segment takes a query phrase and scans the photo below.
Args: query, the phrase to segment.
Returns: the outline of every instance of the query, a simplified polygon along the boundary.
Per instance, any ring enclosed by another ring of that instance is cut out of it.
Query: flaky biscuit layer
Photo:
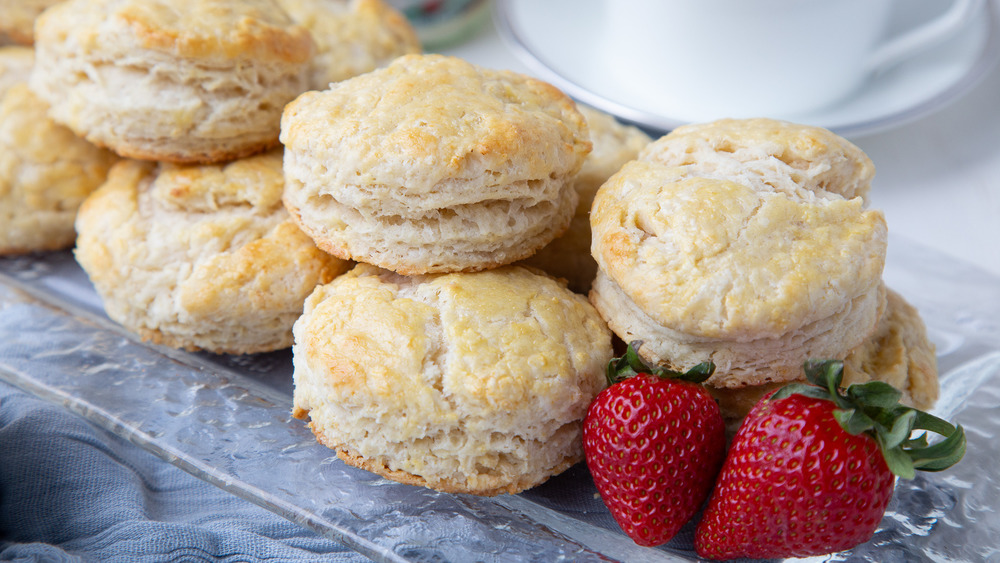
[[[133,158],[188,163],[209,163],[239,158],[277,145],[280,115],[285,104],[307,88],[307,66],[314,47],[309,31],[293,24],[288,15],[270,0],[231,2],[220,0],[69,0],[43,13],[36,25],[36,63],[30,86],[52,106],[51,117],[92,142]]]

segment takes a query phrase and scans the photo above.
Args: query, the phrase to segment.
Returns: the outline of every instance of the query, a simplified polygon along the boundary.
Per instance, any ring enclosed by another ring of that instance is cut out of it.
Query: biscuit
[[[211,163],[237,158],[277,146],[281,111],[285,104],[307,88],[308,66],[314,47],[309,31],[292,23],[290,17],[271,0],[67,0],[42,13],[36,24],[36,62],[31,81],[32,88],[51,105],[51,117],[89,140],[127,157],[183,163]]]
[[[901,400],[903,404],[923,410],[930,410],[938,398],[939,384],[934,345],[928,338],[924,324],[917,310],[895,291],[887,289],[887,309],[872,336],[844,356],[844,386],[875,380],[886,382],[902,392]],[[729,428],[735,429],[753,406],[767,393],[785,384],[770,384],[738,388],[720,388],[709,386],[708,389],[718,403]],[[816,356],[812,359],[823,359],[831,356]]]
[[[20,46],[4,46],[0,48],[0,98],[12,86],[20,82],[26,82],[30,75],[34,60],[34,52],[32,48]]]
[[[242,354],[270,351],[291,346],[293,321],[301,314],[303,302],[314,287],[347,270],[349,264],[321,252],[293,223],[280,203],[283,180],[280,151],[273,151],[221,165],[181,165],[124,160],[113,167],[105,184],[85,201],[78,214],[76,258],[92,281],[109,317],[150,342],[195,351]]]
[[[697,174],[728,178],[763,191],[783,192],[798,199],[821,197],[866,198],[875,172],[874,164],[863,151],[845,139],[823,128],[770,119],[725,119],[679,127],[647,148],[640,158],[670,166],[683,166],[698,170]]]
[[[837,356],[862,343],[873,330],[886,304],[881,279],[885,257],[887,230],[882,212],[866,210],[862,197],[844,198],[838,187],[812,173],[802,177],[798,170],[828,170],[827,149],[804,153],[798,149],[808,144],[798,135],[768,135],[772,120],[752,120],[745,125],[726,121],[722,137],[745,128],[753,133],[735,142],[709,144],[723,155],[701,154],[682,162],[674,155],[693,129],[679,129],[681,141],[675,141],[670,134],[652,143],[601,187],[592,206],[593,253],[600,270],[590,298],[609,324],[625,340],[640,339],[646,343],[640,353],[648,361],[683,368],[709,359],[718,366],[709,383],[716,386],[737,387],[798,378],[802,363],[813,354]],[[782,141],[792,144],[786,153],[797,152],[796,167],[775,170],[725,155],[742,153],[737,145],[766,144],[768,154],[783,154],[778,147]],[[814,167],[803,160],[802,153],[818,159]],[[779,132],[792,126],[777,122]],[[712,131],[710,124],[694,131]]]
[[[295,22],[309,29],[316,44],[316,52],[310,64],[309,90],[325,90],[330,84],[383,67],[400,55],[421,53],[422,48],[415,30],[405,17],[382,0],[278,0]]]
[[[103,183],[111,166],[118,159],[113,153],[90,144],[47,117],[48,106],[30,91],[25,81],[13,85],[0,94],[0,255],[56,250],[71,247],[76,237],[74,222],[77,210],[85,198]]]
[[[574,216],[566,233],[559,237],[530,257],[524,260],[523,264],[541,269],[554,276],[566,279],[570,289],[585,294],[589,289],[597,271],[597,264],[590,253],[591,241],[590,210],[596,192],[601,185],[627,162],[635,158],[641,149],[651,141],[650,137],[638,128],[620,123],[608,114],[586,106],[577,106],[587,121],[593,148],[572,182],[579,199]]]
[[[571,100],[551,85],[513,72],[483,69],[457,58],[438,55],[405,55],[387,67],[337,83],[324,92],[307,92],[285,107],[281,125],[285,154],[285,204],[305,232],[323,249],[339,257],[369,263],[404,274],[477,271],[525,259],[566,230],[579,200],[571,182],[591,148],[586,122]]]
[[[303,316],[295,323],[294,366],[294,417],[310,419],[309,425],[321,443],[336,450],[346,462],[395,480],[448,492],[487,495],[515,493],[538,484],[582,460],[581,422],[591,401],[605,387],[604,369],[612,354],[610,332],[588,302],[552,278],[520,266],[507,266],[483,272],[404,276],[361,263],[350,272],[317,289],[307,300]]]
[[[30,46],[34,43],[34,23],[37,17],[46,9],[56,4],[62,0],[0,0],[0,37],[7,36],[13,43]]]

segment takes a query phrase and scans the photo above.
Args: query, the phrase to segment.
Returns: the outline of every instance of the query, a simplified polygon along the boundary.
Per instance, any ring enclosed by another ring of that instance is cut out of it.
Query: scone
[[[888,289],[887,294],[887,308],[872,336],[840,358],[844,360],[844,386],[876,380],[890,384],[902,393],[901,403],[923,410],[931,409],[939,396],[939,384],[934,345],[928,338],[925,326],[917,310],[895,291]],[[707,387],[718,403],[729,428],[734,429],[754,405],[767,393],[783,385],[774,383],[740,388]]]
[[[282,107],[308,87],[308,64],[315,48],[309,31],[295,24],[273,0],[67,0],[43,13],[36,23],[36,62],[31,81],[32,88],[52,106],[51,116],[88,140],[127,157],[183,163],[209,163],[233,159],[277,146]]]
[[[0,255],[5,255],[62,249],[72,246],[76,236],[74,225],[77,210],[85,198],[103,183],[111,166],[118,159],[113,153],[90,144],[47,117],[48,106],[30,91],[26,82],[19,82],[0,93]]]
[[[292,222],[280,201],[283,184],[280,151],[273,151],[222,165],[177,165],[124,159],[112,168],[107,182],[86,200],[78,213],[76,258],[92,281],[109,317],[147,340],[172,347],[221,353],[244,354],[287,348],[292,344],[292,326],[311,290],[346,270],[350,264],[321,252]]]
[[[29,46],[33,44],[35,19],[45,10],[62,0],[0,0],[0,38],[5,36],[15,43]]]
[[[20,82],[25,82],[29,79],[34,60],[34,52],[32,48],[20,46],[1,46],[0,51],[0,98],[12,86]]]
[[[581,105],[579,109],[587,121],[593,148],[573,182],[579,199],[574,216],[566,233],[554,240],[535,254],[524,260],[523,264],[541,269],[554,276],[566,279],[570,289],[580,293],[588,293],[597,271],[597,264],[591,254],[590,210],[596,192],[601,185],[627,162],[635,158],[641,149],[651,141],[649,136],[636,127],[623,124],[604,112]]]
[[[287,106],[281,122],[286,178],[285,204],[305,232],[323,249],[339,257],[369,263],[404,274],[474,271],[500,266],[528,257],[567,229],[578,200],[572,181],[591,148],[586,122],[572,101],[552,85],[515,73],[481,68],[457,58],[438,55],[405,55],[387,67],[332,85],[329,90],[305,93]]]
[[[318,441],[335,450],[344,461],[394,480],[448,492],[488,495],[515,493],[538,484],[583,459],[581,423],[590,402],[605,385],[604,367],[611,357],[610,332],[588,302],[552,278],[520,266],[508,266],[483,272],[406,276],[361,263],[351,271],[316,289],[306,302],[304,315],[295,323],[294,368],[294,417],[306,418]]]
[[[600,267],[590,298],[615,332],[626,341],[643,340],[640,354],[648,361],[681,369],[711,359],[718,368],[707,384],[719,387],[738,387],[793,380],[800,376],[803,362],[812,357],[840,357],[869,338],[885,308],[885,291],[881,279],[885,256],[887,231],[882,212],[867,210],[861,197],[845,198],[832,182],[807,181],[828,165],[827,151],[808,152],[808,158],[789,159],[795,166],[757,166],[758,161],[780,160],[774,154],[789,154],[817,138],[811,129],[767,120],[758,120],[714,133],[730,141],[715,144],[718,153],[677,163],[670,154],[676,144],[671,134],[646,146],[638,159],[627,164],[599,190],[592,209],[593,253]],[[768,148],[770,155],[740,167],[735,145],[787,144],[785,152]],[[777,130],[781,135],[759,133]],[[688,130],[676,130],[682,138]]]
[[[310,30],[316,45],[316,52],[310,64],[309,90],[324,90],[332,84],[386,65],[394,59],[405,54],[421,53],[422,48],[415,30],[406,18],[383,0],[278,0],[294,21]]]

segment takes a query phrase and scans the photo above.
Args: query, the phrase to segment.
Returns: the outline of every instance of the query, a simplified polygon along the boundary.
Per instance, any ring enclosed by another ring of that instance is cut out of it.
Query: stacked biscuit
[[[308,418],[316,437],[349,463],[396,480],[446,491],[487,495],[513,493],[538,484],[582,459],[581,423],[591,399],[604,387],[604,367],[612,354],[610,332],[588,301],[542,271],[513,263],[531,256],[566,231],[578,207],[578,172],[592,148],[586,119],[566,96],[548,84],[510,72],[485,69],[449,56],[403,56],[388,67],[334,85],[326,91],[305,93],[284,109],[281,138],[285,146],[285,204],[300,227],[327,253],[359,262],[356,268],[312,293],[294,330],[295,416]],[[639,151],[625,147],[630,131],[620,134],[605,149],[623,161]]]
[[[28,87],[12,89],[5,102],[0,141],[17,148],[3,154],[0,181],[14,179],[1,195],[19,200],[8,208],[24,226],[5,222],[7,233],[52,236],[59,222],[60,242],[15,247],[26,252],[76,244],[76,257],[90,277],[110,317],[147,340],[183,349],[242,354],[286,348],[292,344],[291,327],[311,289],[345,271],[351,264],[320,251],[292,222],[281,201],[284,185],[279,135],[281,110],[329,66],[334,79],[374,69],[398,55],[419,50],[415,34],[402,17],[378,0],[344,2],[252,0],[69,0],[44,10],[31,2],[33,26],[19,22],[29,7],[5,8],[4,23],[31,30],[33,62]],[[21,135],[7,142],[7,131]]]
[[[808,359],[847,358],[848,382],[872,376],[891,378],[911,402],[924,408],[936,397],[936,374],[932,351],[919,318],[899,296],[887,291],[882,281],[887,231],[882,213],[866,209],[865,198],[875,169],[860,149],[826,130],[766,119],[728,120],[682,127],[647,146],[636,160],[627,164],[599,190],[592,209],[593,252],[600,269],[589,297],[622,340],[643,342],[639,352],[647,361],[680,369],[711,359],[718,368],[708,382],[728,418],[738,421],[757,397],[773,385],[802,378],[802,364]],[[887,361],[897,367],[890,370],[871,368]]]

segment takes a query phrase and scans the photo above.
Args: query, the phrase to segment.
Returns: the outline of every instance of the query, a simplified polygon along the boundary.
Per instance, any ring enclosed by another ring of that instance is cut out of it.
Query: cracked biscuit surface
[[[327,252],[407,274],[475,271],[510,263],[530,255],[567,229],[579,200],[571,182],[591,148],[586,122],[571,100],[551,85],[516,73],[481,68],[457,58],[438,55],[407,55],[380,69],[333,85],[326,91],[305,93],[287,106],[281,120],[287,183],[284,202],[301,227]]]
[[[314,287],[345,271],[351,264],[322,253],[292,222],[280,201],[283,181],[280,150],[219,165],[181,165],[124,160],[113,167],[106,183],[86,200],[78,213],[76,258],[92,281],[109,317],[147,340],[173,347],[219,353],[247,354],[287,348],[292,344],[292,325],[301,313],[303,302]]]
[[[404,276],[363,263],[317,290],[307,299],[304,315],[295,323],[294,367],[294,414],[308,419],[319,442],[337,450],[344,461],[392,479],[445,491],[489,495],[516,492],[537,485],[582,459],[581,422],[592,399],[605,386],[604,367],[611,356],[610,332],[587,300],[546,275],[514,265],[483,272]]]

